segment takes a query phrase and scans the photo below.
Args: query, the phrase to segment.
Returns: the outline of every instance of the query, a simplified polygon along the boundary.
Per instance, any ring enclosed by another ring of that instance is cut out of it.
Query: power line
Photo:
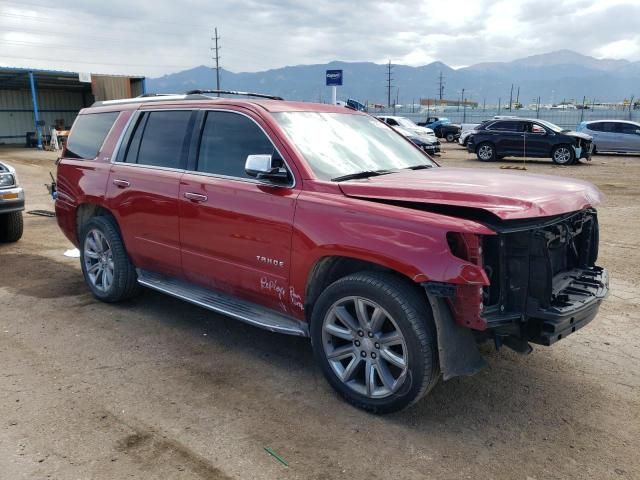
[[[219,45],[220,36],[218,34],[218,30],[216,26],[214,30],[215,33],[212,39],[215,43],[215,46],[210,50],[215,50],[215,56],[212,58],[215,60],[216,80],[216,84],[217,90],[220,90],[220,72],[219,59],[220,61],[219,51],[221,47]]]
[[[387,91],[388,103],[388,107],[391,107],[391,91],[393,87],[392,82],[393,78],[392,77],[392,69],[393,67],[390,60],[389,60],[387,68]]]

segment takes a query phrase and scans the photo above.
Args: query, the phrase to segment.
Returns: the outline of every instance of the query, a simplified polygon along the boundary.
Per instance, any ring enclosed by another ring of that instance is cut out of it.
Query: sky
[[[640,0],[424,0],[420,1],[338,0],[157,0],[153,1],[111,0],[59,0],[54,3],[37,0],[0,0],[0,65],[96,73],[137,74],[154,77],[202,65],[213,66],[213,28],[217,26],[220,37],[220,66],[234,72],[260,71],[290,65],[326,63],[333,60],[404,64],[415,66],[441,61],[455,68],[483,62],[507,61],[566,48],[598,58],[620,58],[640,62]]]

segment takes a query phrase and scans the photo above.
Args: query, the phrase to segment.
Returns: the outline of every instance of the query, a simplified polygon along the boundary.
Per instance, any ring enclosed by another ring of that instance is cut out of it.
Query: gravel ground
[[[465,479],[640,479],[640,257],[638,253],[640,233],[640,157],[596,156],[591,163],[562,168],[545,161],[527,161],[522,176],[533,172],[587,179],[597,184],[607,196],[600,209],[601,241],[600,263],[611,269],[612,291],[593,323],[551,348],[538,347],[528,356],[486,348],[489,367],[477,376],[441,382],[430,395],[409,411],[382,417],[371,416],[347,405],[334,394],[314,364],[309,342],[256,329],[151,291],[128,303],[110,306],[96,301],[84,286],[78,260],[62,256],[70,246],[53,219],[26,215],[25,235],[19,243],[0,247],[0,479],[95,479],[136,478],[181,479]],[[0,158],[14,165],[27,192],[27,209],[53,209],[44,187],[56,156],[47,152],[2,148]],[[456,145],[447,145],[439,160],[444,166],[498,169],[500,165],[522,166],[522,160],[481,164]],[[269,446],[289,463],[287,468],[265,452]]]

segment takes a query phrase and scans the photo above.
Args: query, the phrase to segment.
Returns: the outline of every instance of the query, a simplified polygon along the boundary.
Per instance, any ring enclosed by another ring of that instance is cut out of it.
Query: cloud
[[[401,1],[365,0],[246,0],[199,0],[139,2],[111,0],[107,10],[102,1],[62,0],[53,5],[42,0],[4,0],[0,6],[0,64],[81,71],[144,74],[154,76],[203,64],[212,66],[212,28],[217,25],[221,38],[221,65],[231,71],[256,71],[288,65],[322,63],[333,60],[405,63],[419,65],[439,60],[455,67],[490,61],[506,61],[543,52],[568,48],[584,54],[640,60],[640,6],[636,0],[598,2],[594,0],[479,0],[472,2],[461,0],[405,0]]]

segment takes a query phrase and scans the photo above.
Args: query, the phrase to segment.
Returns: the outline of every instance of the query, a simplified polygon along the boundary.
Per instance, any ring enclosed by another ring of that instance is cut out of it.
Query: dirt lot
[[[314,365],[308,340],[267,333],[150,291],[128,304],[108,305],[95,301],[84,286],[78,260],[62,256],[69,246],[53,219],[26,215],[25,237],[17,244],[0,247],[0,479],[118,479],[122,478],[281,479],[538,479],[640,479],[640,221],[640,157],[598,156],[590,164],[561,168],[546,161],[528,161],[526,175],[533,172],[587,179],[595,183],[608,195],[601,209],[601,263],[612,271],[612,292],[597,318],[588,326],[551,348],[537,347],[530,356],[486,349],[490,367],[477,376],[441,382],[431,395],[411,410],[384,417],[371,416],[346,405],[333,392]],[[46,152],[0,149],[0,158],[13,163],[27,192],[27,209],[53,209],[44,187],[55,156]],[[499,165],[522,165],[521,161],[481,164],[456,145],[448,145],[440,160],[444,166],[498,169]],[[264,451],[269,446],[290,463],[286,468]]]

